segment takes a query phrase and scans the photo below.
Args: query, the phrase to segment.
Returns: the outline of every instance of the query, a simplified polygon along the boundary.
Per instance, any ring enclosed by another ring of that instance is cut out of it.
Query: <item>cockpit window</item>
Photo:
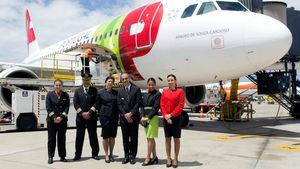
[[[214,4],[213,2],[206,2],[202,3],[202,4],[197,14],[198,15],[199,15],[211,12],[217,10],[217,9]]]
[[[221,1],[217,1],[218,6],[219,5],[222,10],[238,11],[249,11],[244,7],[238,2],[235,2]]]
[[[193,4],[193,5],[188,6],[184,11],[181,17],[182,18],[186,18],[192,16],[197,6],[197,4]]]

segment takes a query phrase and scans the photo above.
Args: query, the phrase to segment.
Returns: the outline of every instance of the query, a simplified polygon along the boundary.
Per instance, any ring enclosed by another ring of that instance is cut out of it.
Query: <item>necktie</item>
[[[61,93],[62,92],[58,92],[56,93],[58,98],[59,99],[60,99]]]
[[[85,88],[85,94],[89,93],[88,92],[88,88]]]

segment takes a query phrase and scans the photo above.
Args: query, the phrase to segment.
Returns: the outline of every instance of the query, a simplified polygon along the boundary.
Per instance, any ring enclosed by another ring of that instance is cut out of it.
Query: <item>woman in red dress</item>
[[[169,88],[164,90],[161,97],[161,103],[160,101],[162,116],[163,114],[163,120],[165,136],[166,139],[165,142],[167,158],[167,162],[166,166],[169,167],[173,166],[173,168],[177,168],[178,164],[178,157],[180,148],[181,126],[181,122],[180,117],[182,110],[183,112],[185,98],[184,100],[184,93],[183,89],[177,87],[177,80],[175,75],[171,74],[167,76],[167,79]],[[174,142],[174,149],[175,155],[173,161],[171,158],[171,140],[173,136]]]

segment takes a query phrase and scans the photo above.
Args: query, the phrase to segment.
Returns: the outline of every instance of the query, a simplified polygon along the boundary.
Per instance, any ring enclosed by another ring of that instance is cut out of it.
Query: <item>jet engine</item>
[[[185,97],[185,101],[186,105],[193,108],[194,107],[198,105],[205,99],[206,89],[205,85],[198,85],[200,86],[196,86],[184,87]]]
[[[28,78],[37,79],[38,77],[34,72],[26,68],[20,67],[13,67],[5,70],[0,73],[0,78]],[[0,89],[0,108],[4,111],[10,112],[11,110],[12,94],[13,90],[11,86],[2,86],[1,84]],[[14,85],[17,87],[26,90],[36,88],[34,87],[22,86],[22,84],[18,85]]]

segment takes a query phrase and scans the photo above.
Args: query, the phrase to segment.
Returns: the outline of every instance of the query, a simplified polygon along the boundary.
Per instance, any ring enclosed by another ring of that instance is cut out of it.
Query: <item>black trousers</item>
[[[81,57],[82,67],[81,74],[86,74],[84,73],[90,74],[90,69],[89,62],[90,62],[88,58],[85,58]]]
[[[55,153],[56,141],[56,134],[57,136],[57,144],[59,156],[62,158],[66,157],[66,137],[67,123],[65,122],[59,123],[61,124],[57,124],[50,122],[47,123],[48,133],[48,157],[54,157]]]
[[[137,123],[132,123],[122,122],[121,125],[123,141],[123,147],[125,155],[125,156],[129,156],[129,155],[135,158],[137,153],[138,147],[138,130],[139,124]]]
[[[99,145],[97,135],[97,120],[82,120],[80,121],[76,121],[76,138],[75,147],[76,149],[75,156],[80,157],[81,157],[85,134],[86,128],[88,131],[89,138],[90,144],[91,149],[92,147],[92,156],[97,156],[99,152]]]

